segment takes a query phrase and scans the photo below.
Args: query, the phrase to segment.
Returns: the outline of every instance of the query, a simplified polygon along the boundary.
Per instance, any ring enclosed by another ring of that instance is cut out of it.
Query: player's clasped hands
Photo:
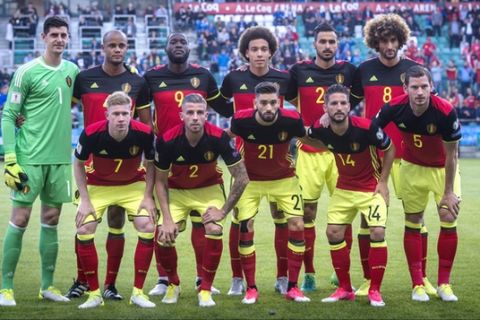
[[[96,221],[97,218],[95,210],[90,200],[82,200],[79,205],[78,208],[76,216],[76,226],[77,228],[81,227],[85,220],[89,215],[92,215]]]
[[[211,206],[207,208],[207,209],[203,216],[202,215],[203,224],[208,224],[206,223],[214,222],[222,220],[225,216],[226,214],[224,211],[224,210],[216,208],[216,207]]]
[[[167,245],[171,245],[176,242],[175,241],[176,237],[177,237],[179,232],[177,224],[176,224],[172,221],[166,221],[165,218],[161,226],[159,227],[158,231],[158,241],[163,244]]]

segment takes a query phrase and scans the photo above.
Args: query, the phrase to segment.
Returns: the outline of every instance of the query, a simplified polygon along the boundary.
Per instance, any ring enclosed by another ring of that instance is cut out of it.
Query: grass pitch
[[[255,305],[241,305],[241,297],[227,297],[231,276],[227,241],[230,222],[225,225],[224,252],[214,285],[221,290],[223,294],[213,297],[218,306],[207,309],[199,308],[194,288],[195,270],[194,256],[190,243],[190,227],[179,236],[177,245],[182,292],[178,305],[163,305],[160,296],[152,299],[157,305],[155,309],[146,310],[127,305],[133,282],[133,255],[136,242],[136,233],[130,223],[126,225],[127,242],[121,268],[117,282],[117,287],[126,300],[120,301],[106,301],[104,307],[91,310],[80,310],[76,307],[86,299],[82,298],[63,304],[37,300],[40,279],[38,246],[39,224],[38,201],[34,209],[29,226],[23,238],[23,249],[15,278],[15,293],[17,308],[0,308],[0,319],[151,319],[340,319],[352,318],[373,319],[472,319],[480,317],[479,272],[480,252],[478,248],[480,241],[478,210],[480,206],[479,190],[480,160],[461,159],[463,201],[458,225],[459,245],[451,279],[454,291],[459,298],[458,303],[446,303],[434,298],[429,303],[415,303],[410,300],[411,287],[403,246],[403,213],[400,201],[392,198],[387,229],[389,259],[382,290],[386,308],[371,308],[366,298],[359,298],[354,302],[342,302],[331,304],[320,303],[321,298],[328,296],[333,290],[328,281],[332,271],[328,245],[324,232],[326,224],[325,212],[328,200],[325,194],[321,198],[318,209],[316,250],[317,292],[307,295],[312,299],[312,303],[302,304],[287,301],[273,290],[276,270],[273,242],[274,227],[265,200],[256,219],[257,283],[260,294],[259,302]],[[69,204],[64,206],[59,228],[60,249],[55,277],[55,286],[64,292],[69,288],[76,273],[74,246],[75,222],[75,207]],[[436,284],[437,264],[436,243],[439,227],[438,219],[432,200],[426,212],[426,223],[429,230],[429,254],[428,275],[432,283]],[[0,245],[3,245],[4,232],[10,216],[11,205],[6,187],[2,186],[0,190],[1,209],[0,214]],[[104,222],[98,229],[96,239],[97,250],[99,254],[101,283],[105,272],[106,257],[104,247],[107,231]],[[363,280],[359,261],[357,240],[353,240],[351,276],[353,284],[358,287]],[[156,271],[153,262],[145,286],[145,292],[149,291],[156,281]],[[354,230],[358,229],[359,221],[358,217],[354,223]]]

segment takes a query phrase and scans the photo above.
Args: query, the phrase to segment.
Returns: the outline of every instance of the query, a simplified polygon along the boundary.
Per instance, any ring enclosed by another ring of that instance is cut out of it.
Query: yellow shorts
[[[283,179],[267,181],[250,181],[237,204],[238,213],[237,220],[242,221],[248,220],[252,218],[257,214],[262,197],[266,197],[268,201],[277,203],[277,209],[283,211],[287,220],[294,217],[303,217],[303,203],[300,186],[296,177],[291,177]]]
[[[131,222],[136,217],[147,216],[148,218],[149,214],[145,209],[138,213],[138,209],[144,197],[146,184],[142,181],[126,185],[118,186],[106,186],[88,185],[87,187],[90,199],[95,210],[97,218],[96,221],[101,222],[104,213],[107,207],[114,205],[117,205],[124,208],[127,212],[128,218]],[[90,215],[85,219],[84,224],[95,221],[94,215]]]
[[[387,207],[383,197],[379,194],[373,195],[373,192],[353,191],[336,188],[330,200],[327,215],[327,224],[351,224],[356,216],[357,212],[360,212],[364,217],[369,227],[385,227],[387,219]]]
[[[400,174],[403,178],[402,183],[402,198],[405,214],[423,212],[428,204],[428,196],[431,191],[433,193],[436,204],[438,205],[444,193],[445,181],[445,169],[421,166],[403,160],[400,169]],[[457,167],[454,184],[454,192],[460,199],[461,195],[461,181],[458,167]]]
[[[190,189],[169,189],[169,199],[170,203],[169,208],[174,223],[179,224],[179,231],[184,231],[186,226],[187,219],[191,211],[199,212],[195,214],[190,215],[192,222],[197,223],[202,223],[202,219],[201,217],[206,211],[208,207],[213,206],[218,208],[222,208],[225,202],[225,195],[223,185],[217,184],[209,187]],[[225,219],[220,220],[215,223],[223,227]],[[163,217],[162,215],[158,221],[158,225],[163,224]]]
[[[401,184],[402,178],[401,180],[400,173],[401,159],[395,159],[392,165],[390,175],[394,190],[395,194],[395,195],[398,199],[402,199],[401,192]]]
[[[320,153],[311,153],[298,149],[298,153],[296,163],[296,171],[302,190],[302,195],[305,202],[317,202],[321,195],[323,189],[326,185],[331,196],[336,186],[338,175],[338,171],[336,165],[334,156],[332,152],[328,151]]]

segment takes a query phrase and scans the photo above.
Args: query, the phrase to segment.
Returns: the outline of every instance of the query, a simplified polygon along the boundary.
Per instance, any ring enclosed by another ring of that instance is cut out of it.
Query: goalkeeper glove
[[[28,176],[23,170],[17,163],[15,154],[5,154],[5,161],[4,174],[5,184],[10,188],[14,190],[19,191],[28,192],[28,187],[26,184],[28,180]]]

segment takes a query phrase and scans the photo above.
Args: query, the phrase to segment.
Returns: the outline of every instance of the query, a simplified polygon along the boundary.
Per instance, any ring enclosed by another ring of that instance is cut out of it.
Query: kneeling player
[[[107,109],[107,120],[101,121],[88,126],[82,133],[75,154],[74,173],[80,196],[80,201],[76,218],[78,246],[78,255],[90,289],[89,299],[78,307],[82,309],[98,307],[104,303],[99,289],[98,270],[98,259],[94,241],[94,234],[106,208],[112,205],[124,207],[138,232],[138,240],[134,258],[135,272],[134,287],[129,303],[147,308],[156,307],[142,291],[153,253],[154,223],[156,216],[156,211],[153,199],[154,169],[152,161],[154,156],[153,143],[153,134],[149,126],[131,119],[131,100],[126,93],[117,91],[110,95],[105,102]],[[86,173],[84,163],[93,154],[92,166],[93,170]],[[146,172],[142,165],[142,153],[146,160]]]
[[[184,123],[169,130],[157,142],[156,147],[155,164],[157,168],[155,184],[162,214],[158,229],[158,239],[156,245],[157,255],[168,276],[169,285],[162,302],[169,304],[177,302],[180,292],[180,281],[177,271],[177,254],[174,244],[179,231],[184,231],[187,217],[192,210],[201,213],[205,232],[206,244],[203,252],[201,281],[198,297],[200,307],[210,307],[215,305],[212,296],[212,285],[223,249],[222,238],[225,217],[238,201],[249,180],[243,161],[233,142],[223,130],[207,122],[207,103],[200,94],[188,94],[182,101],[180,116]],[[222,174],[217,165],[218,155],[223,158],[234,180],[228,197],[225,201]]]
[[[334,153],[339,175],[336,187],[329,202],[327,217],[327,237],[330,244],[330,250],[333,266],[339,280],[339,288],[330,296],[322,300],[322,302],[336,302],[340,300],[355,300],[355,295],[352,289],[349,272],[350,266],[350,260],[349,251],[344,238],[347,225],[351,224],[358,211],[364,216],[370,229],[370,243],[369,262],[371,281],[368,295],[371,306],[380,307],[385,305],[380,293],[380,288],[387,262],[387,246],[385,240],[385,229],[387,217],[388,193],[388,178],[395,154],[395,149],[389,137],[377,126],[367,119],[347,116],[350,110],[348,89],[341,85],[331,85],[325,95],[325,110],[330,121],[330,127],[323,127],[318,120],[309,130],[306,138],[301,140],[306,143],[311,143],[319,140],[323,143],[318,146],[326,146]],[[384,160],[382,165],[376,149],[384,150]]]

